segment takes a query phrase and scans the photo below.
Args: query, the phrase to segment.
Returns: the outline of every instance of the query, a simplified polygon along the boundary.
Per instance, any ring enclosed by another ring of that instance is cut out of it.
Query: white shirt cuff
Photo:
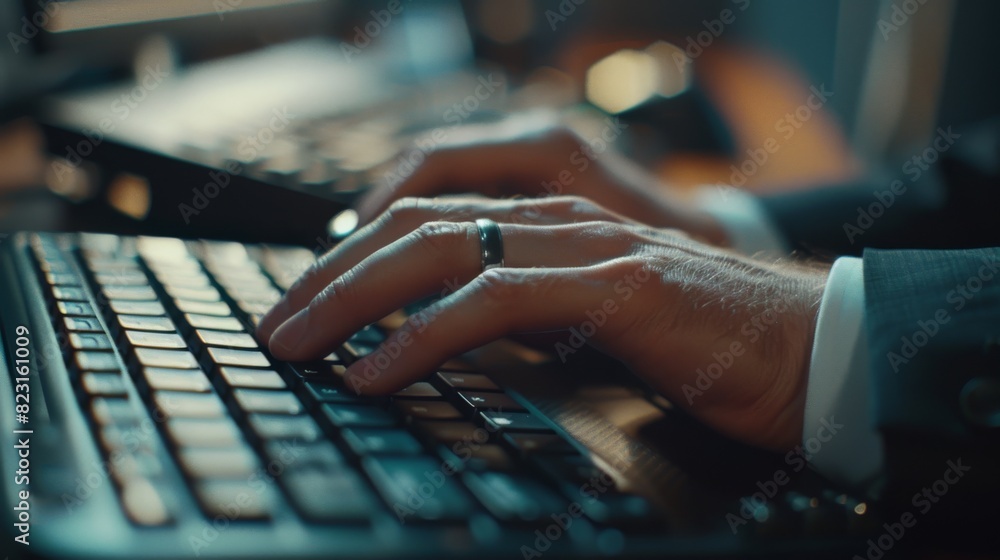
[[[715,185],[707,185],[698,189],[695,199],[696,205],[716,218],[726,232],[733,248],[743,254],[776,257],[788,255],[790,248],[769,217],[758,198],[746,192],[732,187]]]
[[[845,257],[837,260],[831,269],[820,306],[808,380],[803,431],[803,452],[814,468],[832,480],[846,484],[855,485],[868,481],[881,470],[884,461],[881,439],[873,424],[867,335],[865,331],[865,301],[862,259]]]

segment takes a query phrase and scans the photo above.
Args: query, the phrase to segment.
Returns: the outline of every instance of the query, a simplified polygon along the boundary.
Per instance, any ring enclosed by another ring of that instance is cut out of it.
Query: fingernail
[[[288,357],[294,353],[303,341],[309,325],[309,308],[306,307],[294,315],[280,326],[274,333],[269,342],[269,349],[274,353],[280,357]]]

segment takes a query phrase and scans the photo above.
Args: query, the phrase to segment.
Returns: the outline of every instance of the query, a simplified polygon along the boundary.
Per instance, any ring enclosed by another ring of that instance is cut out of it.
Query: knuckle
[[[318,308],[324,307],[331,303],[347,304],[358,299],[354,296],[357,292],[354,280],[357,274],[353,269],[344,273],[328,284],[310,301],[309,306],[310,312],[314,311]]]
[[[650,270],[650,264],[649,259],[636,255],[629,255],[620,257],[609,262],[604,266],[598,268],[594,271],[599,277],[607,281],[614,281],[629,277],[634,277],[638,274],[644,274]]]
[[[503,268],[497,268],[485,271],[474,280],[472,288],[488,302],[495,304],[502,305],[519,298],[521,294],[520,289],[522,284],[519,280],[515,269]]]
[[[609,215],[602,207],[590,200],[584,197],[573,195],[554,197],[549,200],[549,204],[555,211],[567,216],[571,216],[578,220],[593,220],[596,218],[607,218]]]
[[[416,220],[421,220],[425,212],[423,199],[416,197],[404,197],[393,202],[386,211],[384,215],[386,222],[410,222]]]
[[[434,255],[454,255],[465,245],[469,243],[473,236],[474,224],[464,222],[460,223],[452,222],[427,222],[420,225],[411,235],[412,242],[423,250]]]

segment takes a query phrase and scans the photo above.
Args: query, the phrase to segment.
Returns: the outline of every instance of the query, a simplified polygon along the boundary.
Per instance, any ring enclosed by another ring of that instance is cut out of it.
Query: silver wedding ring
[[[500,227],[495,221],[488,219],[477,219],[475,223],[478,229],[480,242],[482,271],[484,272],[491,269],[504,266],[504,257],[503,244]]]

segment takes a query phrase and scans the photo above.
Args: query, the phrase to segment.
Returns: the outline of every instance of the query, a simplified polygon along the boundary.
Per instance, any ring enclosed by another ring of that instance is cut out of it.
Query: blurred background
[[[704,184],[727,185],[763,193],[843,183],[931,138],[940,122],[958,126],[994,116],[997,108],[992,21],[982,13],[999,11],[987,0],[813,0],[616,0],[378,0],[354,2],[323,0],[26,0],[0,4],[0,24],[6,39],[0,50],[0,231],[80,229],[308,242],[316,229],[349,230],[350,225],[326,221],[359,192],[391,177],[392,162],[418,138],[446,139],[458,125],[500,121],[515,113],[552,110],[587,138],[598,139],[610,116],[629,126],[608,144],[652,169],[666,187],[683,193]],[[304,224],[292,234],[283,222],[245,224],[270,193]],[[245,189],[253,201],[208,205],[213,183],[221,189]]]

